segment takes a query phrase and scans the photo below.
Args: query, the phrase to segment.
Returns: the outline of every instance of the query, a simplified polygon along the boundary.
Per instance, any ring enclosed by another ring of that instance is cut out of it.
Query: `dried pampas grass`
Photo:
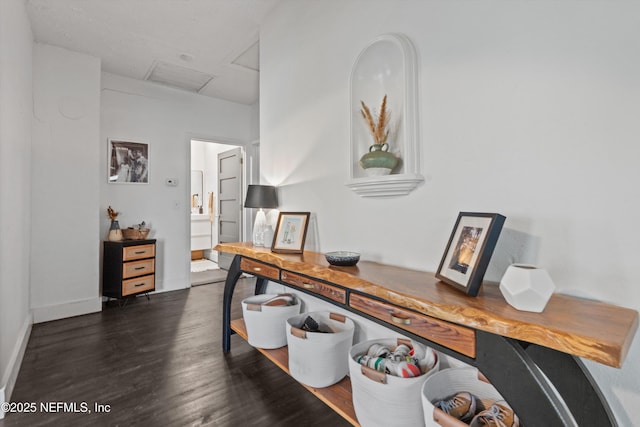
[[[379,113],[376,121],[367,105],[361,100],[361,107],[362,105],[361,113],[373,137],[376,144],[382,145],[387,141],[389,133],[388,127],[390,115],[386,107],[387,101],[387,95],[385,95],[382,101]]]
[[[110,220],[115,221],[119,213],[114,210],[113,210],[111,206],[108,206],[107,212],[110,219]]]

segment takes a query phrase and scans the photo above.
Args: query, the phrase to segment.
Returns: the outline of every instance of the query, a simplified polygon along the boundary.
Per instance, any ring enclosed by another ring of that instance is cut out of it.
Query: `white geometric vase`
[[[506,301],[512,306],[519,310],[539,313],[543,311],[555,289],[555,286],[546,270],[532,265],[520,264],[512,264],[507,269],[500,282],[499,288]]]

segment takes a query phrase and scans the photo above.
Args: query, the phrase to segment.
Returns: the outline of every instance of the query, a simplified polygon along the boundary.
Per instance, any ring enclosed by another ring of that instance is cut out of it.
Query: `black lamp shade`
[[[277,195],[275,186],[261,185],[249,185],[247,191],[244,207],[247,208],[265,208],[272,209],[278,207]]]

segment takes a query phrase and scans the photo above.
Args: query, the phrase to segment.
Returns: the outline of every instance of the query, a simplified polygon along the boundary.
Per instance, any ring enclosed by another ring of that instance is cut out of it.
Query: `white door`
[[[218,221],[218,242],[220,243],[241,241],[242,215],[243,215],[242,200],[242,172],[243,166],[242,148],[238,147],[218,154],[218,201],[217,205]],[[228,269],[233,259],[233,254],[229,254],[220,252],[218,258],[218,264],[220,268]]]

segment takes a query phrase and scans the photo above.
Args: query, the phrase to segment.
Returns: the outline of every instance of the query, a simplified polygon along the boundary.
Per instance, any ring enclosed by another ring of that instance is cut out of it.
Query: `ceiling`
[[[36,41],[69,49],[101,58],[103,71],[140,80],[148,80],[177,87],[204,95],[245,104],[257,103],[259,92],[259,28],[264,16],[281,0],[26,0],[27,10]]]

